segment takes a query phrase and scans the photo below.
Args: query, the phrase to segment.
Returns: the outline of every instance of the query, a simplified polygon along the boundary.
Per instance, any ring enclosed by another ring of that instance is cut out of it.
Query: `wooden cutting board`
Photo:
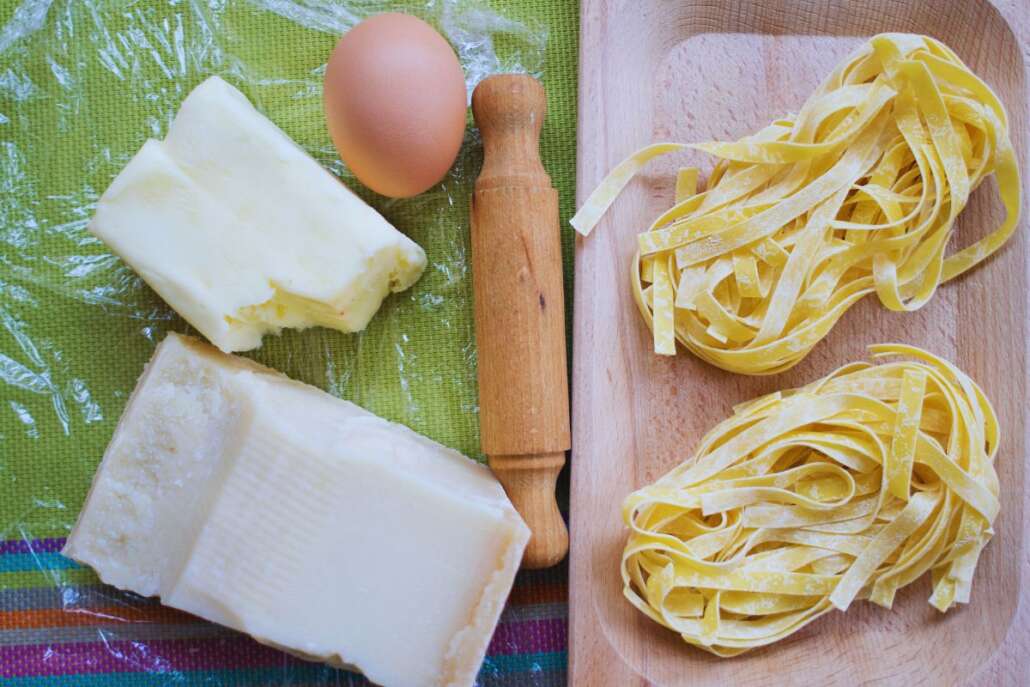
[[[925,309],[909,314],[888,312],[871,296],[852,309],[804,362],[787,373],[762,379],[737,376],[706,365],[683,350],[674,359],[654,355],[649,332],[632,303],[627,277],[637,234],[662,209],[671,206],[675,169],[688,163],[712,168],[705,156],[687,153],[655,162],[629,186],[589,238],[576,240],[574,329],[570,685],[918,685],[989,684],[999,687],[1030,684],[1030,486],[1026,481],[1028,260],[1027,220],[1003,252],[964,278],[943,287]],[[898,341],[920,346],[955,362],[982,385],[998,410],[1005,431],[998,464],[1003,509],[977,571],[971,604],[941,615],[927,604],[929,585],[925,579],[900,592],[892,612],[861,601],[846,613],[831,613],[781,643],[734,659],[718,659],[684,644],[676,635],[646,618],[622,598],[619,564],[626,533],[620,519],[620,503],[632,490],[649,483],[691,455],[697,440],[740,401],[818,378],[843,363],[864,358],[867,344]],[[1025,0],[862,0],[693,0],[632,2],[581,0],[581,34],[577,197],[580,204],[616,162],[650,142],[737,139],[800,105],[835,64],[870,35],[886,31],[925,33],[945,41],[997,91],[1007,108],[1026,188],[1030,6]],[[958,242],[964,246],[998,224],[1003,215],[992,180],[977,191],[958,222]]]

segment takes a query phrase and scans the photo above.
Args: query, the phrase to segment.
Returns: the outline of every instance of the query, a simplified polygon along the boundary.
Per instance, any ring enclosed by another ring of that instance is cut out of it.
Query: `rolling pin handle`
[[[524,519],[534,536],[523,557],[523,568],[538,569],[554,566],[564,558],[568,549],[568,532],[554,496],[558,476],[565,461],[565,452],[547,454],[507,456],[492,456],[488,458],[490,467],[504,487],[516,509]],[[543,538],[538,534],[547,533]]]
[[[550,179],[543,167],[538,153],[538,143],[542,126],[546,113],[546,95],[542,85],[535,79],[526,75],[509,74],[492,76],[481,82],[473,92],[472,105],[475,120],[482,134],[484,147],[484,165],[475,185],[476,191],[500,187],[551,188]]]

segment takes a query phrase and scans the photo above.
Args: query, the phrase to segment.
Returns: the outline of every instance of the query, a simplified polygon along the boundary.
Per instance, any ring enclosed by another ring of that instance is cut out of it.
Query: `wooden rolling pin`
[[[538,142],[547,104],[542,84],[527,75],[496,75],[483,80],[473,92],[472,110],[484,142],[484,165],[475,185],[471,214],[472,257],[478,366],[481,445],[491,467],[533,533],[523,559],[523,568],[544,568],[558,563],[568,552],[568,534],[555,499],[555,485],[570,443],[561,246],[558,222],[558,196],[539,160]]]

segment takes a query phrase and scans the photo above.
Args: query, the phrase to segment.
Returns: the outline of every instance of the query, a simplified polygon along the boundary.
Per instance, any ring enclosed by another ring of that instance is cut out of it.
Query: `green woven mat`
[[[571,305],[572,237],[567,221],[573,210],[578,2],[558,0],[434,0],[399,2],[291,0],[153,0],[109,2],[89,0],[0,0],[0,541],[13,553],[65,537],[81,506],[92,475],[142,368],[167,331],[190,331],[187,325],[85,229],[97,198],[147,137],[162,136],[178,105],[193,86],[215,72],[242,89],[265,114],[426,249],[430,265],[415,288],[389,298],[366,331],[352,336],[317,328],[270,338],[249,356],[480,459],[468,241],[468,197],[482,157],[477,137],[470,133],[453,172],[441,185],[410,201],[390,201],[362,191],[339,163],[324,126],[320,87],[324,62],[340,29],[369,14],[390,9],[413,11],[447,30],[470,73],[516,67],[539,73],[548,91],[549,111],[541,142],[543,161],[560,193],[567,297]],[[12,593],[46,586],[75,588],[96,582],[86,570],[67,570],[36,557],[35,570],[0,564],[0,611],[15,610]],[[47,626],[44,621],[31,641],[45,643]],[[25,628],[0,626],[0,646],[5,633]]]

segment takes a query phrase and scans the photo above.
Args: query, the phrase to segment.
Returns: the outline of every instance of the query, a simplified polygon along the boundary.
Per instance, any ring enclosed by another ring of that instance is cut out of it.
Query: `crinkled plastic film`
[[[918,348],[900,345],[871,346],[875,358],[890,358],[879,365],[851,364],[801,389],[774,393],[734,408],[734,414],[707,433],[694,456],[655,482],[631,494],[623,505],[623,518],[631,531],[622,559],[623,594],[643,614],[680,634],[685,642],[727,658],[783,639],[833,609],[846,610],[855,599],[866,599],[890,609],[897,590],[930,572],[933,590],[928,602],[943,613],[957,603],[969,602],[975,568],[1000,507],[998,478],[994,465],[1001,435],[994,409],[979,387],[956,367]]]
[[[160,673],[162,684],[364,684],[363,678],[290,658],[227,631],[98,584],[92,572],[59,557],[60,545],[77,514],[98,461],[143,366],[167,331],[190,330],[134,273],[85,230],[97,198],[147,138],[162,136],[185,95],[206,77],[216,73],[243,91],[263,113],[427,250],[429,265],[416,287],[389,298],[363,334],[347,335],[318,328],[269,338],[251,357],[473,456],[479,456],[468,232],[468,201],[481,158],[479,140],[470,130],[455,167],[439,185],[417,198],[402,201],[379,198],[359,187],[339,161],[325,127],[320,93],[325,61],[338,36],[364,17],[384,11],[406,11],[432,22],[455,45],[471,88],[486,75],[499,71],[542,73],[547,36],[543,24],[509,19],[482,0],[346,1],[288,0],[139,2],[87,0],[24,0],[0,4],[0,481],[0,681],[90,676],[101,684],[153,684]],[[529,657],[518,669],[547,685],[557,666]],[[501,684],[512,669],[487,659],[482,684]],[[514,642],[500,653],[533,653]]]
[[[875,292],[884,306],[895,311],[916,311],[934,295],[938,286],[968,271],[999,249],[1016,229],[1022,203],[1020,179],[1004,109],[995,94],[947,46],[932,38],[909,34],[876,35],[836,69],[799,110],[738,141],[691,144],[658,143],[644,148],[617,165],[586,201],[571,223],[586,236],[632,177],[652,158],[690,146],[719,158],[704,191],[696,192],[697,170],[680,171],[675,205],[658,216],[638,240],[638,252],[632,262],[630,281],[638,307],[654,334],[654,349],[658,354],[675,355],[674,339],[708,363],[741,374],[776,374],[797,365],[858,299]],[[989,235],[946,257],[955,222],[974,188],[994,174],[1006,217]]]

